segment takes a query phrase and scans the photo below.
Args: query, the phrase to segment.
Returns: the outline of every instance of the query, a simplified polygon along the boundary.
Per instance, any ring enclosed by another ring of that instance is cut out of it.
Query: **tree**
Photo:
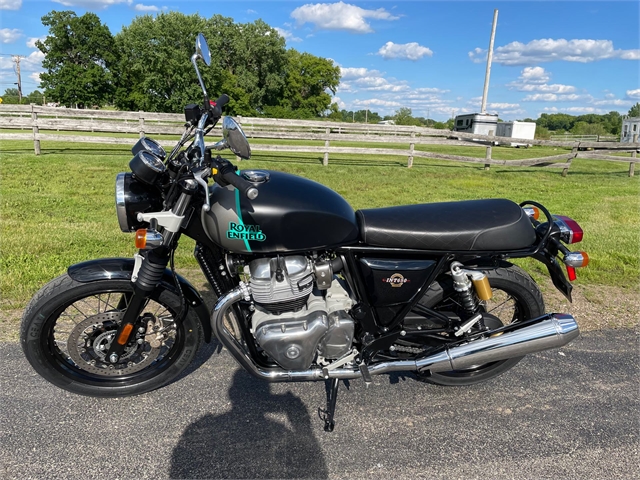
[[[632,106],[628,112],[628,116],[631,117],[640,117],[640,103],[637,102],[634,106]]]
[[[419,126],[423,123],[418,119],[413,117],[411,108],[403,107],[396,111],[393,118],[395,121],[396,125],[414,125]]]
[[[18,104],[19,102],[19,93],[17,88],[7,88],[2,96],[3,104]]]
[[[66,106],[76,105],[82,109],[86,106],[101,105],[112,100],[113,88],[111,68],[115,59],[113,52],[113,38],[107,26],[102,24],[96,14],[86,13],[79,18],[73,11],[53,11],[42,17],[42,24],[49,27],[49,34],[44,41],[37,41],[36,45],[45,56],[42,65],[46,72],[40,75],[41,86],[45,89],[45,96]]]
[[[294,49],[289,49],[286,53],[287,63],[283,95],[279,105],[286,110],[303,112],[304,117],[310,118],[320,116],[330,108],[332,97],[328,92],[335,93],[340,80],[340,68],[334,64],[332,60],[321,58],[305,52],[301,53]]]
[[[204,33],[209,45],[212,61],[210,66],[198,64],[209,95],[213,100],[222,93],[228,94],[231,99],[225,112],[234,115],[255,115],[266,106],[275,105],[281,100],[284,85],[286,61],[285,41],[276,31],[260,20],[245,24],[237,24],[230,18],[219,15],[206,19],[196,14],[187,15],[177,12],[167,12],[155,16],[147,15],[137,17],[115,37],[119,59],[116,98],[116,106],[123,109],[168,112],[181,112],[185,104],[202,101],[202,93],[190,59],[194,52],[195,39],[198,32]]]

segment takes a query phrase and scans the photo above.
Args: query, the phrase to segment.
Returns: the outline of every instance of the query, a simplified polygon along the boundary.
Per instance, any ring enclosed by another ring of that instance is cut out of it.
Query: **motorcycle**
[[[27,359],[42,377],[59,387],[78,394],[100,397],[130,396],[148,392],[172,382],[188,367],[202,343],[216,338],[248,373],[268,382],[325,381],[327,388],[327,408],[319,409],[326,431],[332,431],[339,382],[360,378],[370,384],[373,376],[393,372],[412,372],[420,381],[449,386],[472,385],[495,377],[516,365],[525,355],[565,345],[580,334],[572,315],[546,312],[541,291],[528,273],[508,260],[531,257],[545,264],[555,286],[570,300],[572,288],[560,265],[565,264],[571,282],[578,267],[587,266],[588,254],[565,247],[582,241],[583,231],[572,218],[551,215],[539,202],[491,199],[355,210],[338,194],[315,181],[276,171],[249,169],[240,171],[218,153],[227,148],[238,157],[249,160],[252,150],[239,124],[221,112],[229,96],[210,101],[198,65],[199,60],[209,67],[211,58],[206,39],[199,33],[191,60],[204,96],[204,103],[185,106],[185,133],[169,154],[155,141],[142,137],[133,148],[129,172],[116,175],[116,212],[122,232],[135,232],[136,253],[133,259],[113,258],[93,260],[70,266],[65,274],[46,284],[27,305],[21,324],[21,343]],[[196,241],[194,255],[218,300],[210,312],[197,290],[174,270],[174,253],[183,234]],[[223,139],[207,147],[205,137],[222,118]]]

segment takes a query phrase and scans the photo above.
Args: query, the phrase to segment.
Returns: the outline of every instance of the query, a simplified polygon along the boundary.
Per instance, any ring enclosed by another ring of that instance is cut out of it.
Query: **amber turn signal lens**
[[[123,329],[117,340],[117,344],[123,345],[126,343],[133,328],[133,324],[126,324]]]
[[[136,231],[135,240],[135,245],[137,249],[144,249],[146,246],[146,242],[147,230],[145,229],[140,229]]]

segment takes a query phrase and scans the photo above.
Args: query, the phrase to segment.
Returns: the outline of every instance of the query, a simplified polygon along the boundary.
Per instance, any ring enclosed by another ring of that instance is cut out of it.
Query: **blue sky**
[[[542,113],[566,112],[571,114],[604,113],[614,110],[624,113],[640,99],[640,1],[570,2],[516,1],[506,2],[357,1],[329,2],[263,1],[99,0],[0,0],[0,93],[16,81],[10,54],[25,55],[22,64],[23,92],[28,93],[38,87],[37,75],[41,70],[41,55],[32,43],[48,33],[39,19],[51,10],[75,10],[79,16],[88,10],[95,12],[115,35],[136,16],[171,10],[210,16],[217,13],[234,18],[238,22],[248,22],[260,18],[278,30],[287,40],[288,47],[330,58],[342,68],[343,78],[335,98],[341,108],[374,110],[387,115],[404,106],[412,108],[414,114],[442,120],[457,114],[479,111],[485,72],[485,61],[494,9],[500,10],[487,108],[506,120],[537,117]]]

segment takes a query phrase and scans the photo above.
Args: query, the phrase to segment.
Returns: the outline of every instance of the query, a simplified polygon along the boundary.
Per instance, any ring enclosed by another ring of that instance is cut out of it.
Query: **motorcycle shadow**
[[[290,392],[282,394],[273,394],[268,383],[255,379],[242,370],[236,370],[228,393],[231,403],[231,411],[220,415],[205,415],[187,427],[173,451],[169,478],[328,478],[328,472],[322,452],[312,430],[310,416],[301,399]]]

